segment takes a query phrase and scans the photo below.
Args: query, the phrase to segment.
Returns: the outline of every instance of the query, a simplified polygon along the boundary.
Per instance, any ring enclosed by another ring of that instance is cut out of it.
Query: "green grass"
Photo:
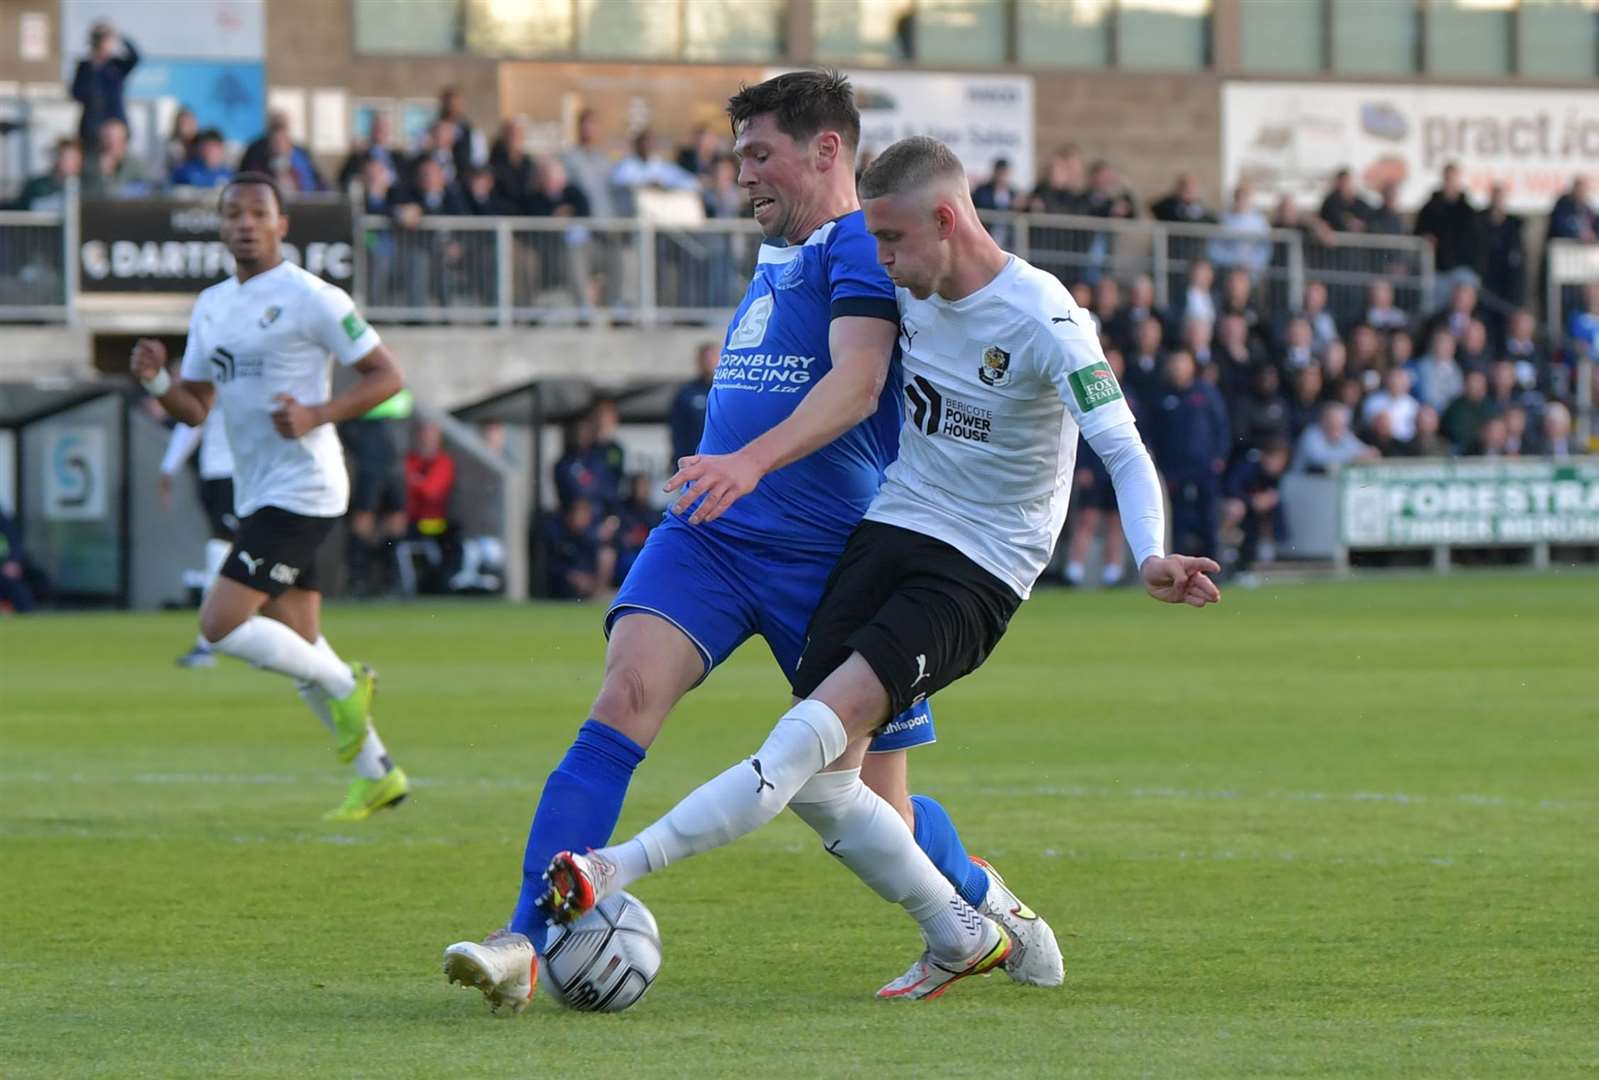
[[[184,616],[64,615],[0,623],[0,1075],[135,1077],[571,1076],[577,1080],[678,1076],[839,1077],[1592,1076],[1599,1067],[1599,784],[1598,576],[1566,574],[1370,581],[1232,592],[1212,611],[1161,609],[1133,594],[1042,595],[1024,607],[992,662],[938,699],[941,743],[914,755],[913,785],[944,800],[973,850],[988,855],[1062,934],[1069,982],[1058,992],[1016,987],[997,975],[925,1005],[877,1003],[871,993],[915,956],[914,927],[846,875],[793,818],[636,887],[660,920],[667,954],[661,979],[638,1009],[615,1018],[564,1013],[543,994],[523,1018],[491,1020],[479,996],[447,987],[437,967],[442,946],[501,924],[516,896],[522,840],[542,779],[586,712],[602,654],[595,610],[539,606],[332,607],[326,624],[337,647],[381,666],[380,730],[420,786],[413,802],[360,828],[321,825],[345,784],[324,735],[283,681],[236,665],[185,673],[170,666],[193,632]],[[622,830],[638,828],[703,779],[755,748],[787,700],[767,653],[755,642],[684,704],[636,778]]]

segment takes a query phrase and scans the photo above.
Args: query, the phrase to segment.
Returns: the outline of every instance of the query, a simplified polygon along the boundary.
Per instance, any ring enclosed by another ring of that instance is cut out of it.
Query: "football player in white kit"
[[[204,424],[197,428],[178,421],[172,432],[160,468],[160,497],[164,509],[171,508],[173,477],[199,448],[199,495],[211,531],[205,547],[204,592],[211,589],[231,548],[238,524],[234,510],[232,453],[227,444],[222,411],[216,408],[209,413]],[[194,645],[175,662],[185,668],[209,668],[215,665],[214,652],[203,634],[197,634]]]
[[[1091,320],[1056,278],[999,249],[976,216],[964,171],[948,146],[917,136],[891,145],[861,176],[860,195],[879,258],[898,288],[906,411],[897,459],[828,582],[793,686],[802,700],[783,717],[756,753],[699,788],[634,839],[588,853],[556,855],[547,873],[559,918],[572,919],[649,872],[731,841],[769,821],[789,804],[867,884],[917,918],[928,948],[906,974],[878,991],[885,998],[932,999],[958,979],[993,969],[1010,949],[1005,929],[966,906],[918,847],[900,816],[858,779],[870,734],[891,716],[971,672],[987,658],[1045,566],[1068,505],[1079,431],[1108,467],[1146,591],[1158,601],[1203,607],[1220,599],[1211,560],[1164,553],[1164,512],[1159,481],[1114,376],[1105,363]]]
[[[221,238],[236,262],[236,274],[200,294],[193,311],[179,379],[170,378],[163,344],[143,338],[134,347],[130,368],[173,418],[192,426],[204,425],[213,406],[220,407],[233,456],[238,533],[200,612],[200,634],[219,652],[294,679],[302,697],[333,734],[339,760],[353,763],[357,774],[344,801],[325,816],[330,820],[355,821],[403,800],[410,790],[405,774],[393,764],[369,719],[376,677],[368,665],[342,661],[321,634],[316,555],[347,509],[350,486],[334,424],[363,414],[401,389],[403,381],[395,362],[344,292],[282,258],[281,245],[289,225],[276,184],[265,175],[244,172],[225,185],[220,197]],[[358,372],[361,378],[336,397],[331,395],[329,355]]]

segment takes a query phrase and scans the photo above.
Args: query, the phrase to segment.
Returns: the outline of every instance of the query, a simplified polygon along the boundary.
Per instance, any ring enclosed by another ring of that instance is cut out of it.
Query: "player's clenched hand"
[[[278,434],[287,439],[299,439],[323,422],[317,410],[298,402],[291,394],[277,394],[274,399],[279,407],[270,415],[273,425]]]
[[[1208,575],[1219,572],[1220,566],[1210,559],[1178,555],[1148,558],[1141,567],[1141,573],[1147,592],[1154,598],[1163,602],[1177,604],[1185,603],[1198,609],[1221,600],[1221,592]]]
[[[715,520],[738,499],[754,490],[762,476],[762,469],[741,453],[720,455],[693,455],[680,459],[678,470],[665,485],[665,492],[672,493],[681,489],[683,495],[670,507],[673,515],[682,515],[698,499],[704,498],[688,520],[691,525]]]
[[[165,345],[157,339],[141,338],[135,343],[130,360],[130,372],[141,381],[153,380],[166,366],[168,357]]]

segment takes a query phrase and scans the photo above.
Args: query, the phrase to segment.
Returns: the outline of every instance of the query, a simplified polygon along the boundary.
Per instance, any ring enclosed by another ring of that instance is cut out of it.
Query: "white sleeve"
[[[1140,567],[1148,557],[1165,555],[1165,528],[1163,495],[1157,473],[1136,427],[1129,417],[1129,422],[1102,429],[1087,437],[1088,444],[1105,465],[1113,484],[1125,536]]]
[[[1087,312],[1074,306],[1061,321],[1052,323],[1042,335],[1044,374],[1054,386],[1086,439],[1091,440],[1097,433],[1119,425],[1133,423],[1133,417],[1114,374],[1104,356],[1095,330]]]
[[[192,310],[186,342],[179,373],[181,379],[194,382],[209,382],[213,381],[206,357],[206,349],[199,332],[201,307],[204,301],[203,293]]]
[[[199,445],[201,438],[201,429],[178,421],[172,432],[160,466],[161,475],[171,476],[181,469]]]
[[[362,318],[348,294],[330,284],[316,289],[309,298],[307,333],[343,365],[351,365],[368,355],[382,342],[379,336]]]

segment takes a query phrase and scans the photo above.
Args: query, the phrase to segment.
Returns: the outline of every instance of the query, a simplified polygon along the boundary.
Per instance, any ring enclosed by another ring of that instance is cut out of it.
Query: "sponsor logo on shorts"
[[[918,668],[918,672],[917,676],[911,685],[913,688],[929,677],[931,673],[926,668],[926,658],[925,654],[918,654],[916,658]]]
[[[1087,367],[1071,372],[1068,379],[1080,409],[1086,413],[1100,406],[1119,400],[1123,397],[1115,376],[1108,363],[1100,361]]]
[[[239,559],[247,568],[250,575],[253,576],[257,574],[264,558],[256,557],[252,558],[247,551],[240,549],[237,554]]]
[[[900,734],[915,730],[931,723],[931,716],[926,710],[912,715],[903,714],[891,720],[876,731],[873,737],[881,737]],[[913,705],[923,700],[926,695],[921,695],[916,700]]]
[[[283,563],[276,563],[269,572],[270,579],[275,582],[287,586],[294,586],[301,572],[300,568],[289,566]]]
[[[911,409],[913,425],[930,436],[943,436],[978,443],[990,443],[994,419],[993,411],[945,394],[923,376],[917,375],[905,384],[905,393]]]

